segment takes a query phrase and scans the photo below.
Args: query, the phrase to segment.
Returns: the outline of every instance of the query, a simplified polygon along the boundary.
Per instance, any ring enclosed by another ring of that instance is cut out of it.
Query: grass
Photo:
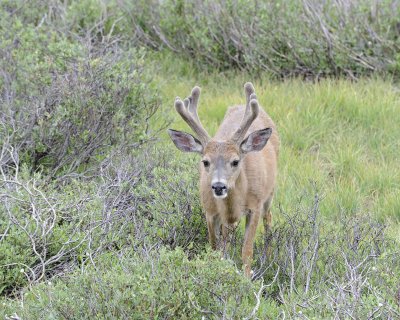
[[[259,101],[274,120],[278,127],[282,145],[279,161],[278,191],[275,200],[275,209],[288,206],[306,190],[313,187],[322,195],[321,212],[327,222],[332,222],[344,212],[351,214],[371,215],[378,220],[387,222],[394,236],[400,234],[400,169],[398,163],[398,153],[400,142],[400,99],[398,86],[390,82],[378,79],[363,79],[357,82],[327,79],[316,83],[297,80],[289,80],[282,82],[270,81],[267,76],[256,79],[243,73],[211,74],[206,72],[195,74],[190,66],[179,61],[162,66],[160,80],[165,106],[173,112],[173,101],[176,96],[186,97],[194,85],[201,85],[202,91],[199,107],[199,114],[204,126],[213,134],[221,121],[228,106],[244,103],[243,84],[250,80],[254,82]],[[184,122],[175,114],[175,120],[171,127],[182,130],[190,130]],[[171,65],[178,66],[174,71],[169,69]]]

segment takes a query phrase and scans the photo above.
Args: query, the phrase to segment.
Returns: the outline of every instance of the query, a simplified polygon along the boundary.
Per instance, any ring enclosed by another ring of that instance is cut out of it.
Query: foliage
[[[398,74],[399,28],[400,23],[398,19],[400,7],[396,1],[385,1],[372,3],[368,1],[315,1],[311,0],[295,1],[163,1],[141,1],[134,6],[129,7],[129,13],[138,32],[139,40],[152,48],[157,49],[161,46],[195,61],[199,68],[208,67],[211,71],[214,67],[223,70],[235,67],[251,71],[262,72],[266,71],[278,77],[298,75],[306,77],[337,76],[344,75],[352,78],[376,72]]]
[[[323,226],[319,210],[319,198],[317,193],[312,202],[309,196],[304,197],[288,212],[280,212],[283,218],[274,228],[274,232],[267,242],[271,249],[267,255],[263,241],[257,242],[253,282],[247,281],[233,262],[240,257],[241,238],[240,229],[235,233],[237,238],[228,254],[229,259],[221,259],[220,253],[205,250],[192,256],[191,248],[170,250],[156,245],[153,241],[139,247],[116,246],[112,251],[103,251],[78,271],[61,278],[51,280],[24,291],[21,297],[23,307],[16,301],[4,300],[4,314],[40,319],[62,318],[118,318],[130,315],[135,318],[150,318],[155,316],[168,319],[177,318],[182,319],[206,316],[210,318],[276,318],[285,314],[315,318],[333,318],[345,315],[356,318],[372,317],[393,319],[398,316],[397,307],[398,302],[397,292],[399,284],[397,275],[400,271],[400,262],[397,245],[385,235],[386,227],[373,221],[370,217],[356,216],[339,220],[335,225]]]
[[[137,49],[125,49],[119,46],[111,38],[106,42],[97,43],[91,38],[72,41],[66,34],[59,34],[56,30],[46,26],[37,27],[31,24],[26,24],[17,17],[9,16],[3,13],[6,17],[2,21],[3,36],[0,49],[4,58],[0,61],[3,72],[1,91],[0,143],[14,145],[22,160],[35,170],[43,170],[53,177],[73,172],[104,154],[110,146],[123,145],[135,148],[153,136],[155,130],[149,129],[149,120],[160,106],[159,98],[151,83],[149,74],[144,72],[144,51]]]
[[[354,214],[348,218],[344,212],[328,225],[320,217],[320,196],[315,190],[314,200],[310,194],[303,194],[296,205],[287,212],[282,210],[278,213],[283,216],[283,220],[274,229],[273,233],[267,241],[272,252],[270,260],[266,259],[264,247],[259,248],[259,263],[255,272],[255,278],[262,277],[271,279],[275,277],[276,281],[270,289],[270,294],[282,303],[281,310],[293,315],[297,314],[319,318],[339,318],[346,315],[352,318],[368,318],[372,317],[393,319],[398,316],[397,307],[398,303],[397,292],[399,288],[399,279],[395,276],[400,270],[400,261],[396,242],[386,235],[387,227],[375,221],[371,216]]]
[[[18,0],[2,2],[3,11],[17,16],[23,23],[28,22],[41,27],[51,26],[51,30],[58,30],[65,34],[71,33],[83,37],[89,37],[97,42],[104,42],[112,39],[129,44],[144,45],[152,49],[169,51],[193,61],[198,70],[209,69],[227,70],[234,68],[257,73],[267,72],[279,78],[299,75],[308,78],[317,78],[329,76],[345,76],[352,79],[375,73],[399,75],[399,59],[400,23],[399,19],[400,7],[396,0],[372,2],[364,0],[328,1],[305,0],[299,1],[203,1],[195,0],[187,1],[165,0],[137,1],[95,0],[73,1],[60,3],[56,2]]]
[[[76,273],[66,280],[58,280],[54,283],[45,283],[37,287],[34,292],[27,293],[24,297],[25,307],[23,313],[16,313],[20,316],[35,319],[49,319],[53,318],[64,319],[76,318],[83,319],[107,319],[124,318],[147,319],[155,317],[166,319],[188,319],[198,318],[205,315],[215,318],[242,318],[251,313],[256,304],[256,299],[253,293],[258,291],[257,284],[249,282],[238,273],[234,265],[228,261],[221,261],[217,253],[208,253],[189,261],[181,249],[173,251],[162,251],[155,256],[153,251],[147,252],[144,257],[140,257],[136,254],[129,258],[102,257],[96,267],[87,268],[84,273]],[[14,310],[6,306],[9,311]],[[263,316],[261,311],[258,316]]]
[[[84,266],[105,252],[124,249],[130,247],[140,251],[147,246],[157,247],[164,246],[171,248],[179,246],[186,249],[192,255],[199,251],[199,246],[203,247],[206,239],[205,224],[199,210],[199,204],[190,199],[196,199],[193,176],[184,175],[174,176],[174,168],[162,161],[163,155],[159,152],[142,150],[141,155],[116,150],[101,162],[98,173],[94,176],[85,179],[71,178],[60,184],[58,180],[49,184],[45,178],[38,174],[31,176],[25,166],[8,175],[3,169],[0,181],[0,225],[2,232],[0,240],[0,274],[2,286],[0,294],[17,294],[21,287],[66,272],[78,266]],[[159,182],[164,175],[168,177],[168,188]],[[153,161],[144,160],[153,157]]]

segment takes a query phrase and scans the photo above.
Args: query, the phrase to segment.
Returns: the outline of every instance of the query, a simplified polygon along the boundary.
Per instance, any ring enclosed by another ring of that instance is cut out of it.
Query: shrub
[[[141,213],[148,221],[144,228],[151,231],[148,235],[153,237],[152,242],[160,242],[164,245],[172,249],[178,246],[184,248],[190,248],[191,253],[202,251],[207,240],[207,232],[205,220],[200,206],[198,190],[198,182],[195,174],[191,174],[196,166],[191,162],[183,162],[179,155],[177,160],[169,152],[165,155],[158,153],[158,157],[164,158],[166,165],[155,167],[151,173],[151,178],[143,181],[134,193],[138,196],[149,199],[140,204],[139,209]]]
[[[192,59],[197,63],[201,70],[205,65],[211,69],[216,67],[223,70],[233,67],[259,72],[267,71],[279,77],[301,75],[306,77],[337,76],[344,75],[352,78],[376,72],[389,72],[398,74],[399,24],[400,7],[394,0],[371,5],[370,1],[280,1],[160,1],[153,1],[142,1],[134,6],[124,5],[136,28],[140,41],[155,49],[162,47]]]
[[[204,245],[207,241],[205,224],[197,198],[196,182],[192,175],[182,174],[176,175],[177,171],[185,172],[187,165],[173,159],[170,153],[162,150],[141,150],[140,154],[122,149],[114,149],[100,164],[94,175],[90,170],[85,177],[74,176],[49,182],[46,177],[38,173],[31,175],[28,168],[14,163],[15,170],[8,173],[5,167],[1,167],[2,176],[0,180],[0,281],[0,295],[17,295],[23,286],[45,280],[93,262],[97,256],[106,252],[132,249],[139,251],[149,247],[159,248],[163,246],[173,249],[179,246],[190,256],[204,250]],[[7,154],[7,150],[3,149],[1,154]],[[12,153],[6,158],[14,158]]]
[[[250,71],[256,73],[267,72],[278,77],[299,76],[318,78],[324,76],[345,76],[353,78],[374,73],[398,75],[400,23],[399,19],[400,7],[394,0],[372,4],[368,1],[300,1],[180,1],[170,0],[134,1],[110,1],[96,0],[74,1],[63,3],[19,0],[2,2],[3,16],[17,16],[21,23],[29,23],[35,26],[45,27],[65,35],[71,32],[74,36],[89,38],[96,43],[104,43],[112,39],[131,47],[140,44],[156,50],[165,49],[193,60],[201,71],[205,68],[225,70],[233,67]]]
[[[254,316],[266,318],[266,303],[261,307],[257,303],[261,293],[259,283],[252,283],[240,275],[233,264],[226,260],[221,260],[217,253],[207,253],[190,261],[181,249],[171,251],[162,250],[159,254],[151,251],[143,255],[135,255],[130,258],[103,257],[96,268],[88,268],[82,273],[77,271],[73,276],[66,279],[60,279],[50,284],[44,283],[24,295],[24,309],[20,308],[15,304],[6,302],[6,313],[34,319],[49,319],[53,318],[64,319],[78,318],[83,319],[108,319],[123,318],[146,319],[152,318],[175,319],[195,319],[203,317],[218,319],[222,318],[237,319],[251,315],[254,309]]]
[[[397,316],[400,263],[396,244],[385,235],[385,226],[375,223],[368,217],[342,217],[335,225],[322,227],[319,217],[319,199],[303,195],[296,208],[284,211],[268,241],[271,248],[269,257],[259,235],[255,252],[254,277],[257,281],[250,282],[244,278],[240,269],[233,262],[240,261],[241,233],[231,249],[232,259],[221,260],[220,252],[208,252],[202,244],[201,253],[188,246],[183,250],[177,246],[172,252],[163,245],[164,236],[158,237],[157,220],[128,211],[123,218],[125,195],[123,191],[116,200],[121,206],[121,210],[114,208],[119,213],[103,212],[106,216],[92,235],[91,243],[86,249],[88,256],[83,255],[80,271],[76,271],[66,277],[57,277],[25,290],[21,296],[23,307],[16,301],[4,300],[4,313],[33,318],[110,318],[130,316],[136,318],[199,318],[203,316],[211,318],[223,317],[236,319],[245,317],[276,318],[285,314],[293,317],[328,318],[340,317],[346,314],[355,318],[379,317],[393,319]],[[178,227],[181,220],[178,214],[172,227]],[[188,224],[182,228],[193,232]],[[153,217],[161,214],[154,209]],[[139,201],[145,201],[146,192]],[[178,209],[184,202],[175,204]]]
[[[317,318],[335,318],[345,315],[359,319],[374,317],[393,319],[398,315],[396,309],[399,302],[397,293],[400,287],[400,280],[397,275],[400,271],[400,260],[396,241],[386,235],[387,226],[377,222],[372,215],[348,213],[344,210],[329,224],[321,219],[319,210],[321,199],[319,195],[306,192],[299,199],[296,205],[285,210],[281,208],[279,215],[283,218],[275,227],[267,242],[271,252],[269,260],[265,253],[265,247],[259,244],[254,278],[264,277],[266,281],[275,280],[268,293],[282,304],[282,310],[294,316],[297,314]]]
[[[11,144],[18,152],[21,160],[34,170],[43,170],[50,178],[81,170],[88,163],[101,159],[109,148],[118,144],[136,148],[142,143],[153,137],[154,130],[149,128],[149,120],[160,107],[158,94],[149,77],[149,69],[144,73],[144,51],[139,49],[126,50],[119,46],[112,37],[105,42],[96,42],[91,38],[72,41],[66,36],[47,26],[39,28],[17,17],[3,13],[2,29],[6,30],[2,35],[0,50],[4,58],[0,62],[0,67],[3,71],[1,90],[0,144]]]

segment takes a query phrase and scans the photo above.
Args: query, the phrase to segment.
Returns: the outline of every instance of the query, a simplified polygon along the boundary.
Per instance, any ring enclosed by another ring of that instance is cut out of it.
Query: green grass
[[[278,206],[287,207],[307,189],[315,188],[322,197],[321,211],[326,221],[333,221],[344,212],[351,214],[371,215],[378,220],[387,222],[395,235],[400,232],[400,169],[398,163],[400,140],[400,95],[397,86],[388,81],[377,79],[365,79],[355,82],[328,79],[315,83],[293,80],[282,82],[270,81],[267,77],[255,79],[243,73],[215,74],[203,73],[195,74],[186,63],[175,61],[168,65],[179,66],[173,71],[164,65],[160,80],[165,106],[174,114],[173,103],[175,96],[186,97],[194,85],[200,85],[202,89],[199,107],[199,114],[204,126],[213,134],[221,121],[227,106],[244,103],[243,84],[247,81],[253,81],[259,101],[276,123],[281,139],[281,152],[279,158],[279,172],[278,187],[275,203],[275,212]],[[175,114],[175,121],[170,127],[188,131],[188,126]]]

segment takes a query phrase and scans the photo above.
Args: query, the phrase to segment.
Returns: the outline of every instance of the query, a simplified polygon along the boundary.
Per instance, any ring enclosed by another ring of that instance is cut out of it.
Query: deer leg
[[[272,214],[270,210],[268,210],[264,215],[263,219],[265,234],[267,236],[271,233],[272,225]]]
[[[263,221],[265,233],[266,237],[271,231],[272,225],[272,214],[270,209],[272,201],[272,197],[271,197],[264,203],[263,207],[264,213],[263,217]]]
[[[260,209],[256,210],[253,210],[248,214],[249,218],[248,223],[246,223],[246,227],[244,241],[242,249],[242,257],[244,272],[246,277],[251,278],[251,265],[253,257],[253,249],[257,226],[259,222],[260,216]]]
[[[269,243],[271,239],[272,231],[272,214],[270,209],[272,201],[272,196],[264,203],[263,207],[264,211],[263,220],[264,230],[265,232],[264,237],[266,252],[268,257],[271,257],[272,251],[271,247]]]
[[[247,213],[246,211],[245,220],[245,230],[247,230],[248,226],[250,221],[251,213],[249,210]]]
[[[221,229],[222,233],[221,244],[221,249],[224,255],[225,256],[226,256],[232,241],[233,235],[237,227],[238,223],[237,222],[233,224],[227,224],[229,225],[222,224]]]
[[[228,249],[229,245],[229,239],[230,232],[227,226],[223,225],[221,227],[222,234],[220,246],[223,253],[225,254]]]
[[[208,230],[208,236],[210,245],[215,251],[217,248],[217,244],[219,237],[221,229],[221,224],[220,219],[218,215],[206,215],[207,224]]]

